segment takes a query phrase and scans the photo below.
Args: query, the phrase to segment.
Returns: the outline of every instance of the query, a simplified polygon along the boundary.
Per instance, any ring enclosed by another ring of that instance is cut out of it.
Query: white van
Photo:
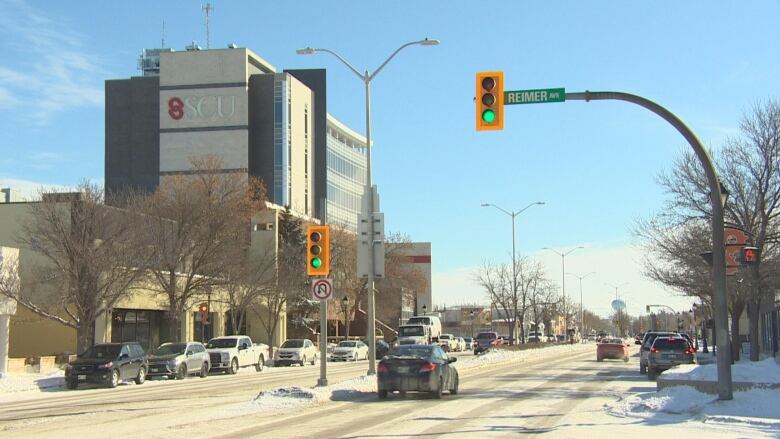
[[[414,316],[409,319],[406,324],[409,325],[423,325],[428,327],[431,340],[431,342],[438,342],[439,337],[442,331],[442,327],[440,319],[436,316],[424,315],[422,316]]]

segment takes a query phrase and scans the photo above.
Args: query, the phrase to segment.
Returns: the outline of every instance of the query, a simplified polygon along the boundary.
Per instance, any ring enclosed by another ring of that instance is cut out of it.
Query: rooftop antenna
[[[202,6],[202,10],[205,15],[205,19],[206,35],[207,39],[206,48],[209,49],[210,47],[210,21],[209,23],[210,14],[214,9],[210,2],[207,2],[206,5]]]
[[[162,26],[162,35],[161,44],[161,48],[165,48],[165,22],[163,19]]]

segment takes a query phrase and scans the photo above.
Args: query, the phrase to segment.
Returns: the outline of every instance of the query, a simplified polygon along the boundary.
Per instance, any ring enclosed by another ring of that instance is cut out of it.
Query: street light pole
[[[516,327],[517,311],[517,296],[516,273],[515,235],[515,218],[520,214],[529,208],[536,205],[543,205],[546,203],[540,201],[536,202],[533,202],[517,212],[510,212],[496,205],[488,203],[483,203],[480,207],[494,207],[511,217],[512,221],[512,271],[513,275],[512,280],[512,291],[514,307],[514,325]],[[517,339],[517,334],[515,334],[515,328],[513,327],[511,331],[510,337]]]
[[[594,272],[590,272],[586,274],[581,276],[573,273],[567,273],[579,279],[580,295],[580,326],[582,330],[582,334],[585,335],[584,320],[583,299],[582,280],[587,277],[596,273]]]
[[[376,372],[376,354],[375,293],[374,286],[375,280],[374,239],[374,228],[373,214],[375,210],[371,173],[371,136],[370,83],[391,59],[404,48],[413,45],[422,45],[427,46],[439,44],[439,40],[426,38],[422,40],[409,42],[400,46],[372,73],[367,70],[362,74],[339,54],[329,49],[308,47],[303,49],[299,49],[295,52],[300,55],[305,55],[324,52],[335,56],[364,82],[365,90],[366,140],[366,184],[364,190],[364,195],[366,202],[362,203],[365,210],[364,215],[369,219],[370,253],[370,258],[368,266],[367,293],[367,314],[368,323],[367,327],[369,347],[369,368],[367,374],[373,376]]]
[[[568,250],[570,251],[562,253],[550,248],[546,247],[542,249],[551,251],[561,256],[562,266],[562,294],[564,318],[564,341],[568,335],[568,317],[566,307],[565,277],[565,257],[569,254],[573,252],[578,249],[584,249],[583,245]]]

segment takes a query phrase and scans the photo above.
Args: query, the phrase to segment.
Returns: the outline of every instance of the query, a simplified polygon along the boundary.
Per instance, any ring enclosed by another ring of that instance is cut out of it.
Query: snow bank
[[[64,372],[60,370],[56,370],[48,373],[40,374],[36,373],[12,374],[0,378],[0,394],[34,391],[46,391],[55,390],[59,388],[64,388]]]
[[[780,365],[777,364],[774,359],[770,358],[762,361],[754,362],[746,360],[739,361],[732,366],[732,382],[756,383],[773,384],[780,383]],[[683,365],[666,371],[661,375],[663,379],[674,380],[717,381],[717,364],[707,364],[705,365]]]
[[[666,388],[658,392],[635,395],[605,406],[608,412],[617,416],[663,420],[664,417],[677,419],[689,419],[694,415],[706,422],[741,423],[769,427],[780,431],[780,390],[754,389],[742,392],[734,392],[732,401],[720,401],[717,396],[702,393],[689,386],[675,386]]]

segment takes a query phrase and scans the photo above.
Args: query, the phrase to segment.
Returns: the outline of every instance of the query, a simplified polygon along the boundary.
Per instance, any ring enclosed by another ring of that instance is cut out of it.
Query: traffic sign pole
[[[328,386],[327,373],[327,300],[333,296],[333,283],[331,279],[325,278],[318,278],[313,280],[311,290],[313,298],[320,301],[320,377],[317,383],[318,386]]]

